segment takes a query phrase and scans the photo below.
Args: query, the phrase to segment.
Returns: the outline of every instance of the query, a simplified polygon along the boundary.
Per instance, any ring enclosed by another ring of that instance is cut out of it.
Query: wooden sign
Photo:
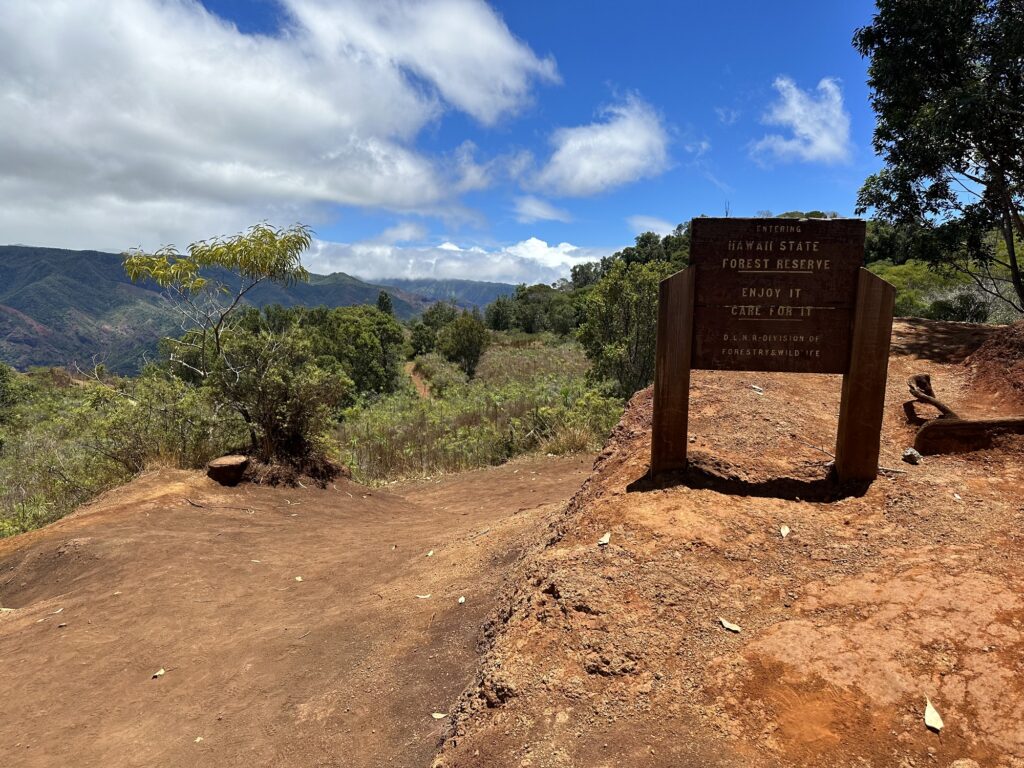
[[[859,220],[698,218],[691,221],[691,267],[664,280],[660,288],[651,473],[686,467],[689,373],[693,369],[844,374],[835,469],[842,480],[872,480],[876,475],[895,290],[862,267],[865,223]]]

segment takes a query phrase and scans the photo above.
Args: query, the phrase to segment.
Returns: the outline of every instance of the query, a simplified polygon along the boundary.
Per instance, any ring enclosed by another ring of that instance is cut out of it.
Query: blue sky
[[[852,216],[857,189],[878,164],[869,145],[874,123],[865,83],[866,65],[849,43],[855,29],[871,21],[872,2],[709,3],[386,0],[79,0],[69,7],[52,0],[14,0],[0,24],[0,195],[0,242],[114,250],[175,244],[233,232],[257,221],[310,223],[318,238],[307,262],[315,271],[344,271],[365,277],[434,276],[518,281],[553,280],[575,263],[616,251],[645,229],[663,230],[698,214],[742,216],[814,208]]]

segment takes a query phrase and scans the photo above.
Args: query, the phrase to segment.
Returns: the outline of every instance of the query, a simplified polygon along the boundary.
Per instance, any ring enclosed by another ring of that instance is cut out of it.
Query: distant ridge
[[[444,301],[453,299],[461,306],[482,308],[501,296],[508,296],[515,292],[516,286],[506,283],[451,279],[394,279],[380,279],[380,283],[432,301]]]
[[[0,246],[0,361],[20,369],[35,366],[91,365],[94,357],[116,372],[133,372],[155,354],[159,338],[175,332],[177,319],[168,309],[155,283],[132,284],[123,271],[121,255],[96,251],[81,251],[25,246]],[[381,289],[390,293],[397,318],[408,319],[423,311],[437,296],[454,297],[460,306],[473,306],[507,286],[469,281],[395,281],[387,286],[369,283],[341,272],[328,275],[311,275],[309,282],[286,287],[268,283],[257,287],[247,297],[253,306],[274,304],[336,307],[375,303]],[[420,290],[411,291],[404,283],[421,283]]]

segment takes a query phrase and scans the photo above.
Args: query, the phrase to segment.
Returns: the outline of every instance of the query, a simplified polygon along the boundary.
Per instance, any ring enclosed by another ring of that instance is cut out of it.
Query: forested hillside
[[[159,338],[175,330],[176,317],[164,309],[160,288],[150,283],[133,284],[124,273],[121,255],[94,251],[78,251],[20,246],[0,246],[0,360],[19,369],[34,365],[91,364],[94,357],[116,372],[133,372],[145,357],[153,357]],[[254,288],[245,300],[257,307],[279,304],[283,306],[336,307],[375,303],[381,290],[390,292],[395,316],[405,320],[423,311],[435,295],[455,298],[460,305],[486,304],[510,286],[469,281],[397,281],[398,287],[373,285],[341,272],[328,275],[311,275],[308,283],[283,286],[267,282]]]

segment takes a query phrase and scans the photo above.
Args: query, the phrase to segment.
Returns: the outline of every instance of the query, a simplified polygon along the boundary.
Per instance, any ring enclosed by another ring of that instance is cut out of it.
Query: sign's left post
[[[694,331],[693,325],[696,269],[692,266],[663,280],[659,287],[656,350],[656,371],[653,396],[652,451],[650,472],[652,476],[661,472],[686,469],[687,462],[689,391],[692,350]]]

